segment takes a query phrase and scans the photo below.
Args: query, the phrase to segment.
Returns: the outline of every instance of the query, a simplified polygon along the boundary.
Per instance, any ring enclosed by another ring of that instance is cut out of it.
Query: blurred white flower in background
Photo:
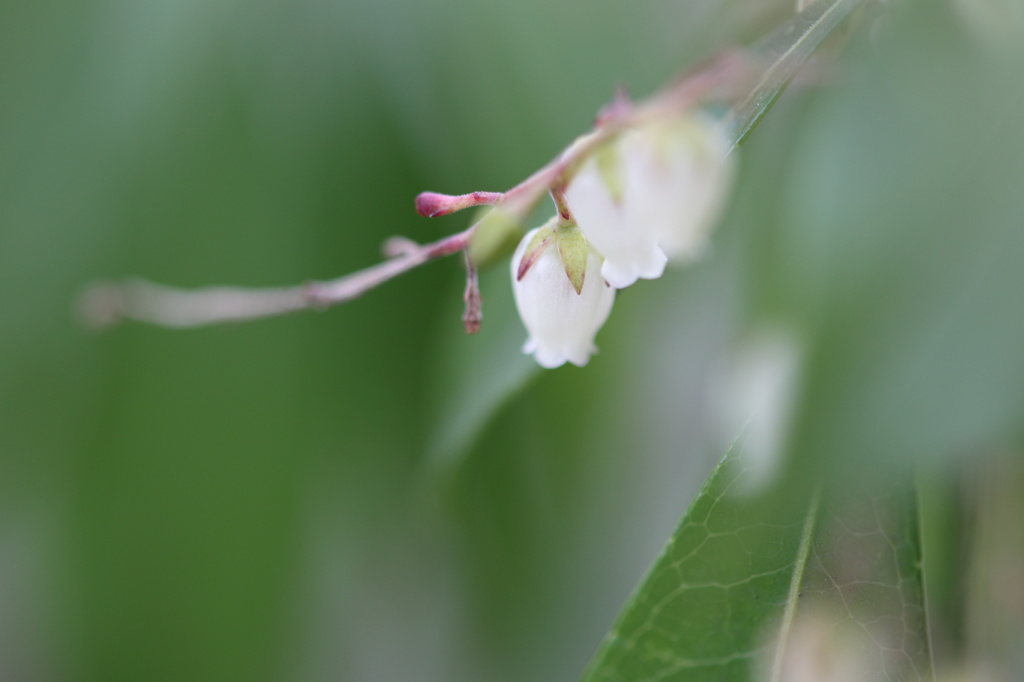
[[[783,680],[787,682],[862,682],[881,679],[881,671],[873,668],[877,663],[869,658],[873,646],[869,638],[875,633],[859,629],[847,614],[835,612],[822,603],[812,602],[812,606],[799,613],[791,624],[782,623],[779,633],[775,633],[775,645],[764,647],[758,679],[764,682]]]
[[[711,401],[715,406],[721,447],[726,448],[739,436],[741,445],[738,451],[748,473],[738,491],[748,493],[759,492],[775,481],[788,445],[791,424],[800,395],[801,375],[804,358],[804,347],[796,331],[785,327],[762,327],[743,338],[716,373],[709,388]]]
[[[576,226],[556,226],[549,224],[528,232],[518,246],[511,262],[514,296],[517,308],[529,335],[523,351],[532,355],[543,368],[555,368],[568,362],[583,367],[596,350],[593,341],[594,337],[609,315],[616,291],[605,282],[601,274],[601,256],[591,247]]]
[[[698,258],[706,249],[708,235],[719,218],[734,175],[734,161],[729,152],[731,144],[727,128],[719,121],[699,111],[685,117],[659,121],[625,132],[586,161],[569,184],[565,193],[572,215],[587,238],[605,258],[601,273],[614,288],[625,288],[640,278],[649,279],[660,277],[668,260],[684,262]]]

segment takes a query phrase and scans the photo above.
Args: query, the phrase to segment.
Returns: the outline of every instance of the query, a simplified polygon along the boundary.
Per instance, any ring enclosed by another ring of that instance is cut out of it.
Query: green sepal
[[[553,220],[543,226],[534,234],[523,253],[516,275],[517,281],[521,280],[536,261],[547,248],[554,242],[556,235],[556,230]]]
[[[524,230],[520,223],[500,208],[492,208],[488,207],[480,210],[475,218],[479,221],[477,227],[469,243],[467,251],[470,260],[477,268],[482,268],[501,257],[513,251]]]
[[[589,253],[589,243],[576,225],[560,226],[557,231],[557,239],[559,252],[565,272],[577,294],[581,294],[585,278]]]

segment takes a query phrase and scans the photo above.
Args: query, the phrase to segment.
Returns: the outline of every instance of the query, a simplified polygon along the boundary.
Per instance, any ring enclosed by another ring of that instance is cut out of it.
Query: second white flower
[[[615,288],[625,288],[640,278],[649,279],[660,277],[668,260],[686,261],[697,258],[706,248],[708,235],[718,219],[732,181],[734,161],[728,154],[730,140],[724,125],[704,114],[694,113],[685,118],[653,123],[641,128],[626,131],[616,140],[593,155],[580,169],[566,190],[566,199],[575,220],[589,241],[604,257],[602,275]]]

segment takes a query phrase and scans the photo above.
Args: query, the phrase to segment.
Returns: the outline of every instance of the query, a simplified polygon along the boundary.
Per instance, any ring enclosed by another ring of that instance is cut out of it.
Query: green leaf
[[[818,0],[751,48],[750,52],[767,65],[748,96],[730,111],[729,118],[734,134],[734,146],[740,145],[763,117],[799,70],[819,46],[855,9],[864,4],[864,0]]]
[[[586,682],[648,680],[780,680],[793,678],[791,671],[808,649],[808,635],[822,631],[812,626],[823,619],[831,626],[826,644],[839,651],[851,641],[852,658],[836,664],[852,665],[868,679],[924,679],[930,677],[931,667],[923,603],[916,510],[912,488],[902,480],[889,481],[869,489],[801,489],[797,496],[791,486],[781,485],[763,494],[740,493],[750,481],[740,456],[730,452],[703,487],[660,556],[619,617],[583,677]],[[848,640],[844,627],[855,634]]]

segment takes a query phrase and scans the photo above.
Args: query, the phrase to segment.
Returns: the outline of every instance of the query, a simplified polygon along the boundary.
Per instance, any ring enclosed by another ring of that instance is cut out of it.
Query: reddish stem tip
[[[483,205],[495,204],[501,197],[501,193],[476,191],[468,194],[454,196],[431,192],[423,192],[416,197],[416,209],[418,214],[425,217],[435,217],[448,214],[468,208]]]
[[[416,210],[418,214],[424,217],[434,217],[451,211],[444,210],[451,204],[451,198],[446,195],[430,192],[423,192],[416,197],[415,204]]]

